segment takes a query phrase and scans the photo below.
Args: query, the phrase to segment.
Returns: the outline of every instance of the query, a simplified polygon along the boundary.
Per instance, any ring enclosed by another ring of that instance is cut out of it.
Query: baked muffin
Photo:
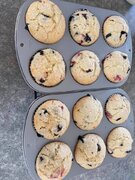
[[[36,160],[36,169],[37,173],[42,180],[50,180],[48,179],[55,180],[60,180],[62,179],[69,173],[70,169],[71,169],[73,156],[70,148],[65,143],[61,142],[53,142],[44,146],[39,153]]]
[[[98,20],[96,16],[86,9],[80,9],[72,14],[69,20],[69,28],[72,38],[79,44],[83,46],[88,46],[92,44],[98,39],[100,30],[100,25]]]
[[[126,97],[124,95],[120,94],[115,94],[111,95],[107,101],[105,108],[105,110],[106,116],[111,123],[116,124],[121,124],[125,122],[127,120],[130,113],[130,103]]]
[[[115,51],[111,53],[106,56],[103,62],[103,70],[105,75],[108,80],[114,83],[118,83],[124,81],[128,76],[131,68],[129,60],[127,54],[123,53],[119,51]]]
[[[88,94],[87,96],[83,97],[77,101],[75,105],[74,104],[73,112],[73,116],[74,122],[76,125],[78,127],[83,130],[92,130],[98,127],[103,117],[103,109],[101,104],[100,101],[93,96]]]
[[[111,46],[114,47],[118,47],[122,46],[125,42],[127,38],[129,30],[129,28],[126,22],[122,17],[118,16],[111,16],[107,18],[104,23],[103,28],[103,33],[105,41]]]
[[[43,43],[50,44],[58,42],[63,36],[65,32],[66,25],[64,16],[62,12],[56,4],[51,1],[47,0],[41,0],[39,1],[34,1],[29,7],[26,13],[26,28],[35,39]]]
[[[68,109],[65,104],[64,105],[61,101],[55,100],[47,100],[39,106],[37,110],[36,110],[33,118],[34,126],[35,129],[37,133],[47,139],[56,139],[62,136],[67,130],[69,126],[70,122],[70,113]]]
[[[78,164],[84,168],[87,169],[92,169],[96,168],[101,165],[105,158],[106,152],[106,147],[104,142],[100,136],[93,134],[88,134],[84,136],[79,136],[77,144],[75,150],[75,158]]]
[[[127,156],[132,150],[132,146],[133,140],[130,133],[127,129],[122,127],[118,127],[118,128],[113,129],[110,133],[107,139],[107,147],[109,154],[112,154],[110,155],[116,158],[123,158]]]
[[[71,73],[74,79],[79,83],[83,85],[88,85],[94,83],[98,78],[100,74],[101,69],[100,67],[100,63],[98,58],[95,53],[92,52],[87,50],[85,50],[78,52],[72,59],[70,65]]]
[[[65,75],[66,71],[65,63],[62,56],[58,51],[49,48],[37,52],[31,59],[30,66],[30,72],[32,76],[36,83],[43,86],[48,87],[56,86],[57,85],[65,79]]]

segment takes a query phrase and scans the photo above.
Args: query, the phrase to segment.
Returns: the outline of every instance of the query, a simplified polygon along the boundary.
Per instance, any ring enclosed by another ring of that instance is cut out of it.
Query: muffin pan
[[[35,161],[38,154],[40,150],[46,143],[50,142],[50,141],[41,137],[38,137],[36,132],[33,126],[33,115],[38,106],[44,102],[45,101],[51,99],[56,99],[62,101],[68,108],[71,114],[71,120],[70,125],[66,133],[61,137],[56,140],[57,141],[62,141],[68,144],[74,153],[74,148],[77,141],[77,139],[79,135],[83,135],[89,133],[94,133],[99,135],[103,138],[105,142],[108,135],[111,130],[116,127],[122,126],[128,129],[133,137],[134,135],[134,119],[132,107],[131,105],[131,112],[126,122],[120,125],[115,125],[109,122],[104,114],[103,118],[100,125],[94,130],[90,131],[85,131],[81,130],[75,126],[75,125],[72,118],[72,110],[74,105],[78,99],[88,94],[90,94],[96,97],[101,103],[104,109],[107,100],[112,94],[116,93],[120,93],[127,97],[129,101],[131,101],[130,100],[126,92],[121,89],[112,89],[110,90],[92,91],[68,93],[56,95],[50,95],[44,96],[35,100],[31,105],[28,112],[26,119],[26,122],[24,130],[23,141],[24,156],[25,156],[26,163],[30,173],[34,180],[39,180],[39,178],[36,172],[35,167]],[[93,171],[95,170],[89,170],[89,171],[82,168],[77,164],[75,160],[74,159],[72,167],[70,172],[65,179],[72,178],[80,174],[87,172]],[[111,162],[117,163],[120,159],[113,158],[112,156],[107,153],[104,161],[103,164],[104,165]]]
[[[58,43],[50,45],[43,44],[35,40],[25,28],[26,24],[25,23],[25,15],[26,11],[29,6],[34,0],[27,0],[20,9],[17,19],[16,23],[15,34],[15,41],[16,53],[19,65],[23,76],[27,84],[34,90],[38,92],[45,93],[71,92],[75,91],[90,90],[108,88],[114,88],[119,87],[125,83],[127,79],[122,82],[118,83],[112,83],[106,79],[106,78],[102,70],[97,81],[90,85],[81,85],[74,80],[70,72],[70,61],[74,54],[75,54],[79,51],[84,50],[89,50],[94,52],[99,57],[102,67],[102,61],[106,55],[113,51],[118,50],[123,52],[127,54],[129,58],[131,65],[132,63],[132,50],[131,33],[129,29],[128,37],[125,44],[118,48],[113,48],[108,45],[105,41],[102,32],[102,27],[104,22],[106,18],[112,15],[117,15],[122,17],[125,19],[120,13],[113,11],[94,7],[67,2],[65,2],[58,0],[53,0],[53,2],[57,4],[63,12],[66,19],[66,31],[64,36]],[[46,48],[51,48],[56,50],[60,52],[64,58],[66,63],[67,69],[65,80],[58,85],[54,87],[49,88],[38,85],[33,79],[30,74],[29,69],[30,58],[34,55],[37,51]],[[87,9],[93,13],[98,18],[100,25],[100,35],[97,41],[93,44],[89,46],[85,47],[81,46],[74,41],[71,36],[69,31],[68,24],[69,17],[78,9]]]

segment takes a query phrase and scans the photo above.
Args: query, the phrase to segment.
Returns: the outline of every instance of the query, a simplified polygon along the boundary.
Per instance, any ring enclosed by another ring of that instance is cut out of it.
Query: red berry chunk
[[[115,78],[114,76],[114,80],[117,81],[121,81],[122,79],[118,74]]]
[[[111,119],[112,117],[112,116],[107,110],[105,113],[107,118]]]

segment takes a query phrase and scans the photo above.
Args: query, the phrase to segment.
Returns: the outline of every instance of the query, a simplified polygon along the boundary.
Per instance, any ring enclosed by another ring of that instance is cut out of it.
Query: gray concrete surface
[[[25,0],[0,0],[0,180],[29,180],[31,179],[26,168],[23,156],[22,145],[22,137],[23,127],[25,120],[25,116],[28,108],[34,97],[33,91],[26,85],[22,77],[16,60],[14,46],[14,27],[17,13],[20,6]],[[120,12],[126,16],[129,22],[130,26],[132,30],[133,42],[133,52],[134,50],[132,71],[128,80],[128,81],[123,88],[127,91],[132,101],[134,111],[135,113],[135,6],[131,6],[124,0],[70,0],[73,2],[82,3],[94,6],[112,9]],[[96,170],[96,173],[89,173],[76,178],[76,180],[80,179],[83,180],[120,180],[135,180],[135,145],[131,156],[125,159],[126,160],[117,164],[110,164],[102,167]]]

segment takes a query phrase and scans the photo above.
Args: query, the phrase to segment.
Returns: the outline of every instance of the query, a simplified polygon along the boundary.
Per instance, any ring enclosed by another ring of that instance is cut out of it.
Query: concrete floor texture
[[[25,165],[23,154],[22,145],[22,139],[23,127],[25,122],[25,118],[28,108],[30,104],[34,99],[34,94],[32,90],[27,86],[23,79],[17,63],[14,47],[14,30],[16,18],[19,8],[24,1],[25,0],[0,0],[0,180],[30,180],[31,178]],[[131,99],[134,111],[135,113],[135,6],[131,6],[124,0],[70,0],[73,2],[80,3],[93,6],[115,10],[125,15],[129,23],[132,32],[133,42],[133,59],[132,70],[129,78],[125,85],[122,87],[129,95]],[[131,180],[135,180],[135,146],[134,144],[132,154],[123,161],[113,164],[111,163],[105,166],[102,166],[93,172],[92,171],[72,179],[81,180]]]

